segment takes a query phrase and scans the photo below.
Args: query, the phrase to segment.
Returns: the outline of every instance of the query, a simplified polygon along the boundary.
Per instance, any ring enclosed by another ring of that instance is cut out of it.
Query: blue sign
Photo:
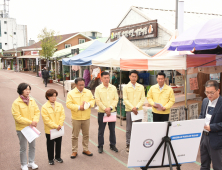
[[[201,133],[193,133],[191,134],[185,134],[181,135],[171,136],[171,140],[177,140],[184,139],[195,138],[199,138],[201,135]]]

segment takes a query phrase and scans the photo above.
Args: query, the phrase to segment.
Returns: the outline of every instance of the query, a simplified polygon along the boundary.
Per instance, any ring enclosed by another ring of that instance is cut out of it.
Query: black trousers
[[[152,112],[153,116],[153,122],[162,122],[170,120],[169,119],[169,114],[159,114]]]
[[[44,78],[45,87],[46,85],[47,87],[48,79],[49,78]]]
[[[53,160],[54,158],[54,148],[55,150],[55,154],[56,152],[55,158],[61,158],[61,149],[62,137],[57,138],[52,140],[50,140],[50,134],[46,134],[46,140],[47,138],[46,144],[47,146],[48,160]],[[54,146],[55,144],[55,148]]]
[[[212,162],[213,168],[215,170],[221,170],[222,168],[222,149],[214,150],[216,149],[211,148],[210,144],[210,140],[208,135],[202,134],[202,138],[200,144],[200,148],[201,162],[201,166],[200,170],[210,170],[210,166]]]
[[[105,128],[107,123],[104,123],[103,121],[104,113],[98,113],[98,126],[99,124],[98,133],[98,146],[103,146],[104,144],[104,134]],[[110,133],[109,140],[111,145],[116,145],[116,139],[115,130],[115,126],[116,122],[108,122],[109,129]]]

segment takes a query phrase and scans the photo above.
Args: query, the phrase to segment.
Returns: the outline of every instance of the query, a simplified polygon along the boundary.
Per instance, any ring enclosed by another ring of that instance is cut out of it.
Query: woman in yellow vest
[[[34,163],[35,153],[35,140],[34,140],[30,143],[29,144],[29,163],[27,166],[27,158],[26,154],[27,144],[27,140],[21,131],[23,129],[28,126],[35,127],[36,127],[39,120],[40,111],[38,107],[38,106],[33,98],[29,97],[29,95],[31,91],[31,86],[26,83],[22,83],[18,86],[17,90],[19,97],[13,102],[11,110],[12,110],[12,114],[15,120],[16,130],[19,139],[20,147],[20,153],[21,169],[24,170],[28,170],[28,167],[31,167],[33,169],[37,169],[38,167],[39,166]]]
[[[63,163],[63,160],[61,158],[61,150],[62,136],[54,139],[52,140],[50,140],[50,130],[52,129],[63,130],[61,129],[62,127],[65,119],[65,115],[63,105],[55,101],[58,95],[58,93],[57,91],[53,89],[48,89],[45,95],[45,96],[48,101],[42,106],[41,112],[44,124],[47,142],[47,148],[49,164],[52,165],[54,165],[54,160],[60,163]],[[54,158],[54,146],[56,142],[55,151],[56,153]]]

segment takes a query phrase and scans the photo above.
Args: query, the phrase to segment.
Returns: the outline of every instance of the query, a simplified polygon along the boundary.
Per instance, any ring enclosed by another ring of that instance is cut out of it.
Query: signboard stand
[[[173,168],[171,167],[176,166],[177,168],[177,170],[180,170],[180,166],[181,166],[178,162],[172,145],[171,143],[171,139],[168,135],[169,133],[169,129],[172,124],[170,123],[172,122],[168,122],[167,130],[166,132],[166,136],[162,138],[162,141],[150,159],[145,167],[141,167],[142,170],[147,170],[148,168],[157,168],[166,167],[170,167],[170,170],[173,170]],[[162,163],[160,166],[151,166],[149,167],[150,163],[151,163],[161,147],[162,147],[163,143],[164,144],[164,148],[163,152]],[[170,165],[163,165],[164,163],[166,149],[167,149],[169,164]],[[177,163],[174,165],[172,165],[171,155],[170,154],[170,149],[172,153],[175,161]]]

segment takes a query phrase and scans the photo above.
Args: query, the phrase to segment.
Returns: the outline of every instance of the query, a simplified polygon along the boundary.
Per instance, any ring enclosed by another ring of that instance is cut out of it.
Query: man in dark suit
[[[222,168],[222,98],[220,95],[219,83],[214,80],[210,80],[206,82],[205,87],[205,93],[208,97],[203,100],[201,111],[199,118],[204,119],[205,119],[205,124],[203,133],[200,145],[201,159],[201,169],[199,170],[210,170],[211,161],[212,161],[213,167],[214,170],[221,170]]]
[[[47,70],[45,66],[44,69],[42,72],[42,78],[43,78],[45,83],[45,87],[47,87],[48,80],[49,76],[49,72]]]

